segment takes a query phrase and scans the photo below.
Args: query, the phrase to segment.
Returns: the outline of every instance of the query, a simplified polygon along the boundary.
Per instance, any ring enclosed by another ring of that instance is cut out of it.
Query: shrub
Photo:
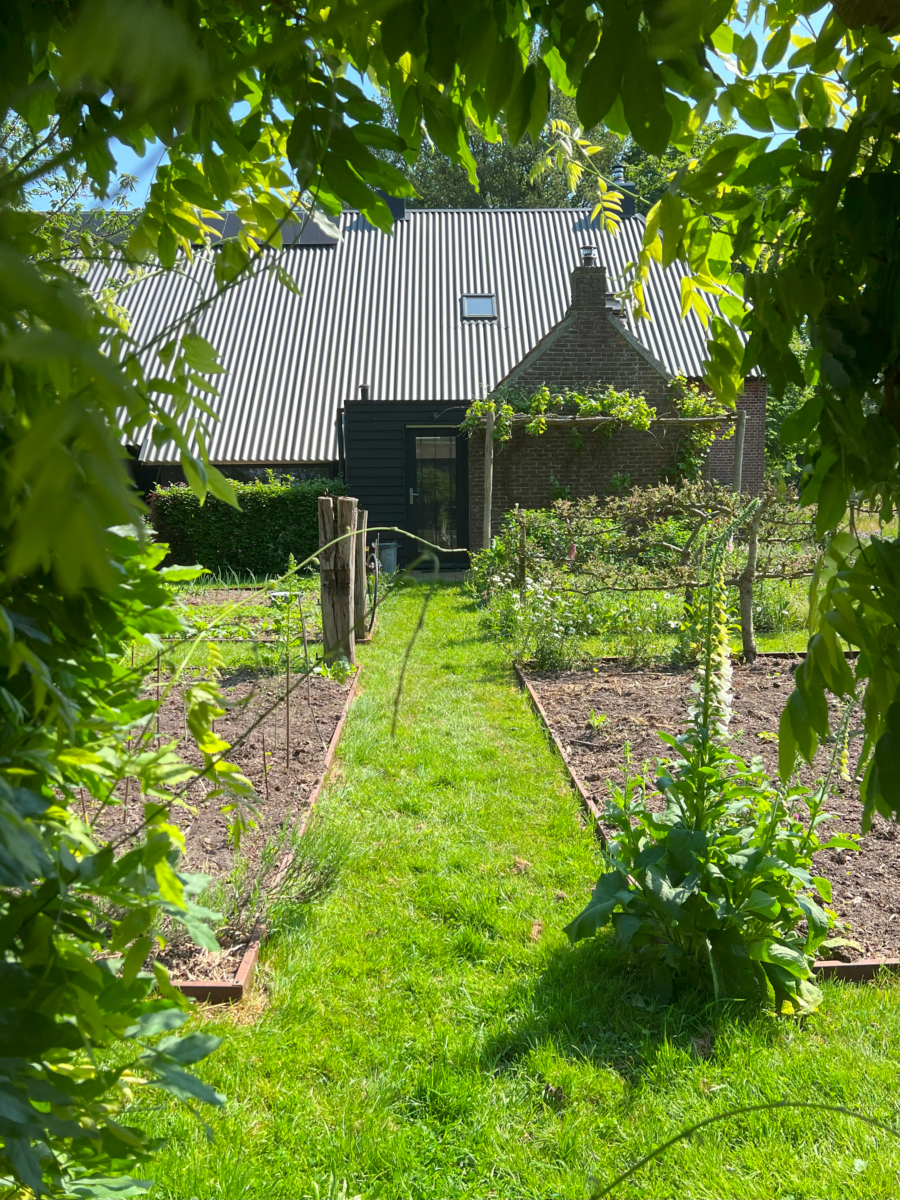
[[[322,478],[296,482],[271,475],[268,481],[232,482],[240,510],[210,496],[202,504],[187,485],[177,484],[159,488],[150,495],[151,521],[158,539],[169,543],[171,559],[179,562],[198,563],[214,571],[227,570],[261,576],[281,575],[287,568],[290,554],[300,561],[315,553],[318,547],[317,498],[324,494],[346,494],[346,485],[340,480]]]
[[[827,816],[821,811],[828,793],[828,778],[816,789],[774,783],[758,761],[749,765],[727,747],[727,729],[731,713],[731,668],[720,544],[704,627],[704,643],[688,731],[676,738],[660,734],[677,756],[658,762],[655,784],[631,774],[623,789],[614,789],[606,813],[618,836],[603,852],[608,870],[600,877],[588,906],[565,929],[573,943],[612,922],[621,945],[638,951],[657,990],[666,997],[677,983],[711,988],[716,997],[770,1002],[779,1012],[806,1012],[817,1008],[821,997],[811,978],[815,952],[828,941],[836,919],[829,909],[830,883],[810,873],[814,852],[825,847],[857,848],[855,839],[839,835],[820,845],[815,829]],[[838,739],[837,763],[847,736],[848,709]],[[663,799],[665,810],[652,811],[650,798]]]
[[[145,1187],[120,1176],[148,1158],[157,1143],[131,1122],[134,1095],[151,1087],[191,1103],[222,1104],[222,1096],[183,1069],[215,1050],[221,1039],[206,1033],[173,1034],[189,1017],[190,1005],[173,987],[155,952],[154,930],[163,922],[209,950],[218,948],[208,924],[216,914],[197,902],[207,878],[183,872],[183,835],[169,820],[169,811],[194,779],[205,778],[238,834],[253,796],[249,782],[222,756],[230,747],[213,733],[212,721],[224,712],[216,685],[200,682],[185,690],[193,763],[178,758],[174,744],[153,745],[157,702],[146,695],[142,668],[128,665],[128,645],[158,645],[159,635],[184,633],[168,584],[192,577],[192,570],[156,571],[167,547],[142,544],[121,528],[107,531],[108,584],[61,597],[48,572],[4,583],[5,636],[0,637],[0,757],[0,1058],[0,1194],[12,1197],[138,1195]],[[96,818],[100,806],[120,806],[125,817],[143,814],[107,841]]]

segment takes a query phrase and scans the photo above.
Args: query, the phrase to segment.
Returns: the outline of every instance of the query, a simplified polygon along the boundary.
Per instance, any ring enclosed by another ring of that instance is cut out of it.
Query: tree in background
[[[596,188],[590,177],[582,176],[572,189],[562,173],[538,170],[548,148],[547,127],[534,139],[528,136],[514,144],[504,126],[499,126],[495,140],[490,140],[473,124],[468,140],[477,169],[478,186],[472,183],[465,168],[431,144],[424,147],[413,164],[407,168],[400,155],[391,158],[405,172],[418,194],[406,203],[411,208],[494,208],[585,207],[593,205]],[[633,194],[636,212],[646,214],[667,189],[669,178],[690,160],[698,158],[734,124],[715,121],[702,126],[688,151],[670,147],[662,157],[650,155],[630,136],[624,140],[615,133],[598,126],[582,135],[598,150],[592,164],[611,181],[617,164],[623,167],[627,190]],[[579,123],[574,99],[551,86],[548,113],[550,120],[562,120],[574,129]],[[392,123],[388,110],[385,121]]]
[[[543,138],[524,138],[514,145],[502,125],[493,141],[473,125],[469,136],[469,143],[476,166],[478,185],[472,183],[465,168],[431,144],[423,148],[413,164],[407,168],[407,176],[418,194],[407,202],[411,208],[497,208],[585,207],[590,201],[588,181],[571,192],[562,176],[547,174],[533,180],[532,171],[544,153]],[[590,135],[599,148],[604,170],[611,174],[622,147],[618,137],[599,128]],[[550,95],[549,112],[551,117],[577,122],[574,100],[553,88]]]

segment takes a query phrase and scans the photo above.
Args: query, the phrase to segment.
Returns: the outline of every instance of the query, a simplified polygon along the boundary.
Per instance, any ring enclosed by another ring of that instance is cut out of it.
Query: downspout
[[[347,484],[346,473],[345,444],[345,430],[344,426],[345,416],[345,411],[344,406],[339,406],[337,411],[336,420],[338,444],[338,474]]]

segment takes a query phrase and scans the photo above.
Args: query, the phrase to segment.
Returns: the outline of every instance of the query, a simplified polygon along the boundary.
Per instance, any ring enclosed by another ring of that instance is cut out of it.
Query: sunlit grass
[[[483,638],[477,612],[455,587],[439,588],[410,659],[395,739],[390,734],[401,656],[417,623],[424,586],[392,596],[374,644],[362,648],[362,687],[317,819],[344,846],[344,866],[335,892],[265,948],[262,975],[267,993],[231,1014],[207,1010],[207,1028],[223,1033],[227,1042],[198,1072],[230,1097],[225,1111],[212,1117],[213,1144],[184,1112],[167,1104],[142,1119],[170,1142],[155,1167],[156,1195],[178,1199],[335,1196],[345,1179],[349,1197],[585,1197],[588,1176],[606,1180],[685,1124],[736,1105],[785,1097],[845,1104],[899,1125],[897,985],[827,988],[824,1011],[804,1023],[733,1012],[687,996],[671,1008],[654,1008],[643,984],[605,937],[572,950],[560,929],[581,907],[599,869],[597,849],[558,763],[499,646]],[[741,1118],[677,1148],[616,1191],[616,1197],[896,1197],[900,1144],[841,1117],[780,1111]]]

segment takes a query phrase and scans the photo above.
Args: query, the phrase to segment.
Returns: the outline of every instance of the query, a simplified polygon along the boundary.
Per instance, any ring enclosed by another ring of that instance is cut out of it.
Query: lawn
[[[804,1023],[717,1008],[691,996],[672,1007],[657,1009],[606,937],[572,950],[560,929],[581,907],[598,869],[596,846],[564,775],[497,642],[484,636],[474,603],[455,586],[438,587],[410,658],[393,740],[391,725],[403,652],[419,618],[425,587],[418,585],[390,596],[373,644],[362,648],[361,694],[351,712],[335,770],[318,812],[319,831],[343,847],[344,862],[335,890],[280,933],[265,949],[260,995],[231,1013],[209,1009],[197,1019],[227,1040],[198,1072],[228,1096],[228,1106],[211,1120],[214,1142],[181,1109],[145,1107],[144,1120],[170,1142],[154,1166],[155,1195],[180,1199],[339,1196],[393,1197],[584,1197],[591,1175],[604,1182],[683,1126],[737,1105],[786,1098],[843,1104],[899,1125],[897,985],[828,986],[822,1012]],[[618,1197],[896,1197],[900,1143],[840,1116],[782,1111],[738,1118],[670,1151],[615,1192]]]

